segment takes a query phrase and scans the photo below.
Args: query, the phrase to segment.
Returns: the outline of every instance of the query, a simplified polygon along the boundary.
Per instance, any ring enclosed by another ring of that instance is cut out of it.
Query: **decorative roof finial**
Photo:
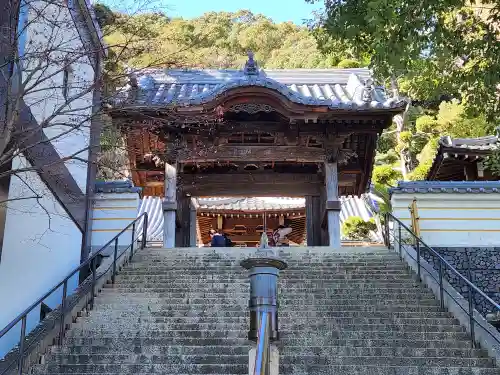
[[[367,79],[365,83],[364,89],[363,91],[362,100],[365,102],[369,102],[373,100],[373,96],[374,84],[372,79]]]
[[[247,53],[248,57],[248,59],[246,63],[245,64],[244,71],[245,75],[258,75],[259,73],[259,68],[257,63],[254,59],[254,54],[250,49]]]

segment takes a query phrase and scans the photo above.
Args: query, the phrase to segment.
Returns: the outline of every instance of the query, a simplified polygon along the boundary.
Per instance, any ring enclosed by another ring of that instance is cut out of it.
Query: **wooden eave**
[[[440,145],[431,167],[427,175],[426,180],[434,180],[439,179],[439,172],[447,163],[448,165],[455,164],[460,164],[460,168],[463,168],[464,163],[476,163],[491,155],[492,151],[491,150],[448,147]],[[459,160],[459,158],[463,158],[463,160]]]

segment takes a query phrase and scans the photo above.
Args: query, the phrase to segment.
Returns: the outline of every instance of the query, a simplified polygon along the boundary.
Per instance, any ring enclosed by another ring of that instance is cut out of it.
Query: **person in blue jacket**
[[[226,239],[222,234],[217,231],[213,229],[212,228],[209,232],[209,233],[211,240],[211,247],[226,247]]]

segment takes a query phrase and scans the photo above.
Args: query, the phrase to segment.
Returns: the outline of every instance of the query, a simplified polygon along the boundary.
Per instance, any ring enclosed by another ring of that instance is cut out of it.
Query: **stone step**
[[[249,291],[249,282],[235,283],[217,283],[213,282],[207,283],[194,283],[191,285],[175,282],[175,280],[163,279],[156,280],[152,278],[142,277],[136,279],[119,276],[116,281],[116,285],[110,284],[105,284],[104,288],[112,288],[133,289],[137,288],[144,289],[163,289],[175,291],[188,291],[201,288],[202,290],[206,289],[215,291],[219,290],[229,292],[233,290],[242,290]],[[321,290],[338,290],[353,289],[357,290],[390,289],[414,289],[418,288],[427,290],[419,283],[413,280],[385,281],[378,282],[374,281],[363,282],[341,280],[343,282],[336,283],[332,282],[322,283],[310,281],[306,281],[301,284],[297,283],[285,286],[278,284],[278,291],[312,290],[316,291]],[[150,281],[158,281],[156,284]]]
[[[117,279],[115,286],[107,283],[103,288],[120,288],[128,290],[132,288],[164,288],[175,291],[189,291],[194,289],[201,290],[214,290],[228,288],[228,292],[234,290],[249,291],[249,282],[237,282],[210,280],[202,282],[196,282],[169,280],[164,280],[160,282],[152,282],[148,280],[139,281],[121,280]],[[324,280],[319,281],[305,280],[289,283],[280,282],[278,286],[281,291],[285,292],[289,290],[293,291],[299,289],[304,289],[308,290],[312,289],[319,290],[339,289],[345,286],[344,290],[382,289],[393,286],[399,285],[403,287],[407,285],[409,290],[420,286],[410,280],[404,280],[399,283],[395,282],[391,283],[387,282],[380,283],[368,281],[350,283],[348,280],[343,279],[341,282]]]
[[[314,296],[297,298],[293,298],[293,296],[279,298],[280,307],[285,309],[289,306],[300,306],[306,304],[310,304],[316,306],[333,306],[358,304],[375,305],[399,305],[407,303],[411,304],[418,303],[419,305],[433,306],[438,303],[433,297],[403,295],[393,295],[383,299],[378,299],[376,295],[371,299],[368,295],[364,298],[355,298],[358,296],[347,296],[340,298],[315,298]],[[145,298],[124,295],[104,294],[96,298],[102,306],[117,304],[139,305],[146,304],[149,306],[156,305],[180,306],[181,305],[204,305],[208,306],[224,304],[233,304],[245,307],[248,305],[248,298],[233,296],[226,296],[226,298],[214,298],[210,297],[200,298],[167,298],[148,296]]]
[[[211,314],[215,312],[221,316],[229,316],[238,313],[247,314],[247,309],[246,305],[236,306],[229,306],[226,304],[190,304],[174,305],[166,304],[134,305],[133,309],[138,312],[147,312],[171,316],[172,313],[181,315],[185,315],[189,313],[201,314],[206,313]],[[377,304],[373,304],[369,305],[356,303],[352,299],[352,303],[335,305],[331,304],[327,305],[318,305],[314,306],[314,312],[318,313],[325,312],[332,313],[340,311],[371,311],[404,312],[408,311],[423,312],[431,311],[438,312],[442,310],[436,301],[434,305],[424,305],[411,303],[384,304],[384,300]],[[119,313],[123,311],[130,311],[131,307],[121,303],[105,304],[100,302],[94,307],[98,311],[115,311]],[[288,310],[285,305],[280,307],[280,314],[292,311],[298,314],[304,314],[311,311],[310,309],[300,308],[296,306],[292,309]]]
[[[354,290],[314,291],[292,292],[283,291],[278,294],[280,301],[285,301],[291,299],[299,299],[303,300],[318,299],[343,299],[348,298],[371,299],[387,299],[397,297],[403,299],[412,299],[435,298],[430,291],[411,289],[398,293],[385,290],[360,290],[352,289]],[[131,291],[124,290],[120,291],[109,288],[104,288],[99,296],[104,297],[117,297],[129,298],[134,301],[138,298],[149,299],[200,299],[200,298],[224,300],[230,298],[247,300],[249,297],[249,291],[232,292],[234,293],[222,292],[200,291],[181,292]]]
[[[33,374],[51,374],[55,373],[62,374],[90,373],[99,374],[107,373],[128,374],[148,374],[152,373],[179,374],[225,374],[229,373],[248,374],[248,364],[174,364],[131,364],[127,365],[115,364],[86,364],[64,365],[52,364],[35,366]],[[291,365],[280,365],[280,374],[325,374],[388,375],[477,375],[498,375],[498,369],[494,368],[460,367],[419,366],[403,365],[399,366],[373,365],[302,365],[289,364]]]
[[[408,311],[397,312],[387,311],[340,311],[328,312],[306,311],[279,311],[279,317],[285,319],[342,319],[351,318],[362,319],[366,318],[401,319],[426,319],[439,318],[454,319],[451,313],[447,312],[437,311],[414,312]],[[79,319],[102,319],[106,320],[115,319],[158,319],[162,320],[173,319],[211,319],[215,320],[224,319],[224,321],[228,319],[248,319],[249,313],[246,311],[240,314],[233,312],[225,312],[215,313],[211,311],[198,312],[188,311],[183,315],[173,316],[171,312],[144,312],[132,310],[116,311],[111,311],[91,310],[89,317],[86,316]]]
[[[354,375],[498,375],[498,368],[456,367],[422,366],[395,366],[373,365],[346,365],[332,366],[310,365],[306,366],[292,365],[280,365],[279,374],[286,374],[303,375],[310,374],[333,375],[345,374]]]
[[[248,374],[248,357],[244,363],[238,364],[222,364],[218,363],[212,364],[191,364],[179,363],[157,364],[65,364],[67,365],[53,363],[44,365],[36,365],[33,369],[33,374],[90,374],[114,373],[119,374],[149,374],[153,373],[172,374],[224,374],[228,373],[235,374]]]
[[[447,322],[443,324],[432,324],[435,322],[420,322],[416,324],[403,324],[396,322],[378,324],[374,323],[370,324],[344,322],[319,321],[321,322],[292,322],[285,320],[280,322],[280,332],[286,332],[307,331],[323,329],[333,332],[341,332],[345,330],[352,331],[390,331],[413,332],[464,332],[464,328],[459,325],[451,324]],[[74,324],[73,329],[111,331],[144,331],[148,330],[153,332],[166,330],[181,331],[199,330],[208,331],[230,331],[237,330],[244,331],[248,330],[248,325],[246,322],[236,323],[230,323],[226,322],[220,323],[152,323],[145,322],[133,323],[129,321],[113,322],[102,322],[98,323],[92,322],[82,321]]]
[[[379,265],[373,264],[354,264],[348,263],[344,264],[334,263],[328,264],[322,263],[310,264],[306,265],[299,263],[295,266],[289,267],[281,272],[281,274],[299,272],[331,272],[378,271],[382,272],[387,271],[408,271],[408,267],[400,263]],[[161,261],[155,262],[137,262],[135,261],[126,267],[129,270],[142,269],[146,268],[155,269],[167,269],[171,271],[178,272],[186,271],[191,273],[202,272],[215,272],[219,271],[238,272],[249,272],[240,265],[218,263],[214,262],[205,264],[194,264],[187,266],[185,262],[182,262],[177,265],[173,265]]]
[[[388,347],[322,346],[308,347],[287,345],[279,348],[280,356],[293,355],[303,355],[310,356],[314,355],[327,356],[368,356],[405,357],[451,357],[472,358],[487,357],[487,351],[479,349],[463,348],[448,348],[444,347],[436,348],[404,347],[400,346]],[[50,350],[52,354],[61,356],[66,355],[83,355],[87,356],[96,354],[105,355],[121,355],[128,353],[154,355],[192,355],[209,354],[232,355],[248,355],[249,347],[224,345],[214,346],[174,346],[170,345],[160,346],[151,345],[145,346],[134,344],[129,344],[116,347],[115,345],[54,347]]]
[[[222,267],[217,269],[196,270],[190,270],[176,269],[169,267],[139,267],[137,268],[128,268],[119,272],[120,275],[145,275],[159,276],[163,275],[174,278],[179,276],[183,278],[194,277],[208,277],[214,275],[222,276],[226,277],[248,279],[248,271],[242,269],[234,270]],[[280,279],[303,278],[327,278],[344,276],[349,277],[359,276],[357,278],[368,278],[374,275],[386,275],[405,276],[411,273],[407,270],[373,269],[368,268],[366,269],[357,269],[347,270],[327,269],[305,270],[287,270],[280,272]]]
[[[308,334],[314,334],[319,344],[321,342],[327,343],[332,339],[338,338],[349,339],[358,339],[362,338],[371,339],[405,339],[428,340],[447,340],[451,339],[462,340],[467,340],[469,336],[464,332],[447,330],[448,327],[443,327],[435,326],[434,331],[426,330],[417,330],[421,327],[416,327],[414,331],[402,328],[398,330],[387,330],[385,326],[380,327],[376,326],[372,327],[364,326],[364,328],[372,328],[372,330],[363,330],[360,326],[356,326],[351,329],[346,328],[341,331],[332,331],[324,330],[324,334],[318,337],[316,332],[292,331],[286,331],[280,330],[280,334],[283,339],[290,337],[299,337]],[[85,329],[80,329],[76,328],[68,331],[67,337],[115,337],[119,338],[134,337],[143,337],[148,335],[165,338],[226,338],[230,339],[246,337],[246,330],[203,331],[195,330],[142,330],[138,331],[134,330],[111,330],[107,331],[97,328],[86,327]]]
[[[225,346],[249,348],[249,343],[246,337],[234,338],[194,338],[172,337],[167,338],[146,336],[140,337],[67,337],[65,340],[65,346],[78,347],[89,347],[100,346],[117,350],[128,350],[134,348],[146,348],[152,346],[170,347],[177,346],[195,346],[199,347],[212,346]],[[365,337],[357,338],[329,338],[324,342],[318,342],[318,338],[310,337],[302,337],[290,337],[280,338],[278,345],[283,348],[296,346],[305,347],[324,347],[328,346],[353,347],[409,348],[440,349],[444,348],[465,349],[470,349],[470,340],[438,339],[393,339],[389,338],[378,339]]]
[[[348,280],[353,280],[359,283],[363,282],[369,284],[374,280],[377,281],[404,280],[413,281],[413,276],[409,274],[407,275],[398,275],[374,274],[369,276],[365,275],[333,275],[330,277],[325,277],[325,275],[311,276],[305,274],[298,277],[280,277],[280,284],[282,285],[307,282],[312,283],[340,283],[345,282]],[[188,275],[170,276],[166,273],[167,277],[164,279],[168,282],[172,281],[172,282],[177,284],[188,283],[200,284],[212,282],[223,283],[248,283],[248,279],[245,275],[239,276],[220,274],[211,274],[204,276],[192,276]],[[129,273],[126,275],[147,276],[152,276],[151,280],[155,281],[155,276],[162,276],[159,274],[145,272],[135,271],[135,273]],[[116,279],[120,284],[120,276]]]
[[[288,365],[321,365],[325,366],[340,365],[364,365],[362,364],[393,366],[444,366],[467,367],[493,367],[493,361],[488,358],[437,357],[406,357],[384,356],[345,356],[339,355],[329,356],[298,354],[282,354],[281,362]],[[186,354],[178,355],[157,355],[146,353],[139,354],[119,354],[71,355],[53,355],[49,358],[51,363],[64,365],[69,364],[81,365],[86,364],[117,364],[122,366],[129,365],[143,365],[147,364],[156,365],[168,365],[175,364],[179,365],[208,364],[248,364],[248,354],[212,355],[204,353],[199,355]]]
[[[295,324],[310,324],[314,325],[321,324],[394,324],[403,325],[407,324],[414,325],[422,324],[427,325],[459,325],[459,322],[455,319],[447,317],[431,318],[426,317],[420,318],[399,318],[395,317],[383,318],[379,318],[367,315],[366,317],[315,317],[313,320],[299,316],[285,319],[280,323],[280,327],[287,322],[292,322]],[[139,319],[132,317],[118,317],[110,316],[104,321],[102,315],[98,316],[92,316],[79,320],[82,324],[86,323],[91,324],[122,324],[150,324],[154,323],[159,324],[214,324],[218,323],[229,324],[244,324],[248,326],[249,320],[249,316],[235,317],[228,317],[222,320],[220,317],[201,317],[199,316],[174,318],[170,317],[143,317]]]
[[[190,297],[203,296],[212,296],[216,297],[220,296],[233,295],[243,296],[249,298],[249,287],[244,287],[234,286],[226,289],[222,288],[205,288],[201,289],[192,287],[182,289],[158,287],[159,288],[121,288],[117,286],[110,286],[102,289],[103,295],[116,294],[126,294],[131,296],[138,295],[155,295],[161,297],[175,297],[180,298],[190,296]],[[405,289],[385,288],[353,288],[345,289],[332,287],[319,290],[314,288],[280,288],[278,291],[278,296],[299,296],[310,295],[334,298],[337,296],[354,295],[358,296],[367,295],[373,296],[376,295],[397,295],[401,294],[416,295],[432,295],[432,293],[424,288],[414,287]]]

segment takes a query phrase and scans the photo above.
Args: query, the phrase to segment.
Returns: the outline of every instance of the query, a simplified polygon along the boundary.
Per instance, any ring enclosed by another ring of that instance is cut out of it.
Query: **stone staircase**
[[[280,352],[280,374],[421,375],[491,375],[500,373],[484,350],[471,349],[467,333],[449,313],[440,311],[439,304],[430,292],[417,282],[394,252],[380,248],[348,248],[334,252],[325,248],[290,248],[280,254],[289,262],[289,268],[280,274],[280,325],[281,341],[277,344]],[[95,309],[72,326],[62,347],[53,347],[43,363],[30,369],[35,374],[177,374],[248,374],[248,353],[250,346],[247,340],[249,286],[246,272],[238,263],[256,249],[180,249],[170,250],[149,248],[139,252],[133,262],[121,271],[114,286],[108,285],[97,298]]]

